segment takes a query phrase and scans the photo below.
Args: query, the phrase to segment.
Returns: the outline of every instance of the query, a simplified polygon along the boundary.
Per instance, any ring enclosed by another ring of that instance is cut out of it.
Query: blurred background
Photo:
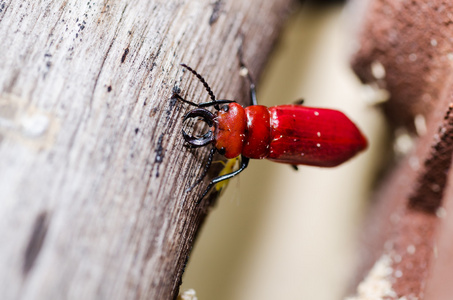
[[[374,180],[382,159],[385,122],[373,103],[383,97],[368,86],[362,85],[349,68],[349,58],[355,46],[353,36],[356,24],[352,24],[352,12],[343,6],[342,1],[320,1],[324,4],[305,4],[293,13],[263,75],[258,82],[258,103],[268,106],[291,103],[298,99],[305,98],[305,105],[331,108],[341,110],[353,120],[369,139],[369,147],[367,151],[339,167],[328,169],[300,166],[296,173],[290,166],[271,162],[253,160],[242,174],[231,181],[227,189],[209,215],[198,237],[183,278],[182,290],[195,289],[199,300],[214,299],[218,300],[283,299],[313,299],[320,300],[341,299],[350,286],[357,256],[358,236],[371,196]]]

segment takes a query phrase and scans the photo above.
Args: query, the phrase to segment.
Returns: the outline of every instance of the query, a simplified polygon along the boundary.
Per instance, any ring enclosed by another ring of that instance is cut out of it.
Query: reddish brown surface
[[[453,5],[448,1],[403,1],[375,0],[370,2],[369,10],[364,17],[365,23],[359,41],[360,47],[353,60],[353,68],[363,81],[376,83],[390,92],[391,98],[384,106],[384,111],[391,124],[415,130],[414,119],[419,114],[419,120],[426,120],[426,132],[418,131],[421,136],[415,139],[415,148],[387,174],[376,194],[376,202],[371,210],[364,235],[361,276],[365,275],[368,270],[383,253],[391,256],[393,272],[389,279],[398,298],[403,296],[424,299],[426,293],[428,299],[451,299],[452,291],[451,285],[445,286],[444,278],[453,278],[453,261],[450,261],[453,247],[453,216],[447,212],[452,209],[447,207],[446,217],[441,222],[437,215],[439,207],[447,205],[446,199],[453,198],[452,182],[451,169],[453,146],[453,84],[451,73],[453,54],[450,38],[453,34]],[[372,65],[381,64],[385,69],[385,76],[378,78],[373,77]]]
[[[451,285],[453,265],[453,218],[446,215],[453,213],[453,176],[449,176],[447,187],[445,194],[445,204],[446,213],[439,226],[439,231],[435,238],[435,243],[438,249],[433,254],[433,260],[431,268],[431,275],[426,286],[426,300],[448,300],[452,298],[453,292],[453,285]]]
[[[453,116],[449,106],[453,99],[453,93],[446,93],[429,118],[433,121],[428,126],[427,133],[417,141],[416,147],[391,173],[382,183],[376,197],[376,201],[367,220],[362,257],[362,267],[361,276],[365,275],[368,270],[383,253],[388,254],[393,260],[393,274],[391,280],[393,284],[393,288],[399,297],[411,295],[422,297],[426,283],[429,279],[428,274],[434,250],[434,239],[439,223],[439,219],[436,215],[437,209],[452,193],[444,195],[447,178],[452,156]],[[452,235],[442,234],[443,226],[440,233],[444,243],[448,245]],[[438,251],[448,252],[448,249],[440,248],[442,244],[438,243]],[[447,111],[444,116],[439,113],[443,111]],[[446,220],[452,217],[447,214]]]
[[[399,1],[389,0],[371,0],[369,10],[365,17],[366,21],[360,39],[360,48],[353,61],[353,67],[363,82],[376,82],[391,93],[391,100],[385,106],[385,111],[391,123],[398,126],[404,125],[413,129],[413,117],[419,114],[427,115],[439,99],[440,94],[451,71],[453,56],[451,45],[451,38],[453,34],[453,3],[449,1],[433,0],[429,1],[415,0],[403,0]],[[385,78],[378,80],[373,76],[371,67],[373,63],[381,63],[387,72]]]

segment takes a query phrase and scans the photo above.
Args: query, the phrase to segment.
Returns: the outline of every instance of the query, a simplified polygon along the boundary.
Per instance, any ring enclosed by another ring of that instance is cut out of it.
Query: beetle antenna
[[[210,87],[203,77],[190,67],[185,64],[181,63],[183,64],[179,64],[188,70],[192,73],[201,81],[209,95],[213,102],[217,101],[215,96]]]
[[[189,192],[203,180],[206,175],[211,164],[213,159],[213,157],[216,151],[216,149],[217,148],[213,147],[210,152],[208,159],[208,160],[203,171],[201,175],[195,183],[190,187],[185,191],[188,192]]]

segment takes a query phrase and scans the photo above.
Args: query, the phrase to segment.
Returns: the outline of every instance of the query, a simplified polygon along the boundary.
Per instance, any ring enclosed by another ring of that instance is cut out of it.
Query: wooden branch
[[[245,58],[253,75],[258,75],[270,51],[289,8],[290,0],[266,1],[143,1],[41,1],[0,1],[0,38],[2,42],[0,66],[0,238],[0,293],[3,299],[170,299],[176,296],[184,267],[198,229],[205,216],[209,201],[197,206],[195,201],[209,178],[190,193],[185,192],[202,170],[208,150],[190,151],[183,146],[181,118],[190,108],[170,99],[173,88],[180,88],[185,97],[197,102],[207,100],[208,96],[199,81],[179,66],[181,62],[187,63],[203,75],[219,98],[235,99],[244,103],[248,99],[245,80],[238,75],[237,49],[243,41]]]

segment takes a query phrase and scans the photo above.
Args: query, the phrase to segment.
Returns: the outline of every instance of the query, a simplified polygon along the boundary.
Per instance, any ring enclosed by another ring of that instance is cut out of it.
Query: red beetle
[[[239,169],[228,174],[217,177],[212,180],[198,202],[206,195],[213,185],[237,175],[247,167],[250,158],[257,159],[265,158],[276,162],[294,165],[308,165],[322,167],[334,167],[348,160],[367,147],[367,140],[353,122],[344,114],[338,110],[308,107],[297,104],[268,107],[257,104],[255,86],[249,74],[247,76],[250,81],[251,105],[244,108],[233,100],[217,100],[209,86],[201,75],[185,64],[180,64],[196,76],[204,85],[212,101],[199,104],[183,99],[179,94],[174,93],[172,97],[194,106],[198,107],[185,115],[184,122],[190,118],[201,118],[211,129],[200,137],[195,137],[188,134],[183,130],[183,137],[190,147],[200,147],[213,144],[207,164],[201,176],[188,191],[200,183],[205,176],[216,151],[230,159],[241,156],[241,165]],[[203,108],[213,106],[217,111],[213,113]],[[242,62],[241,67],[246,68]]]

